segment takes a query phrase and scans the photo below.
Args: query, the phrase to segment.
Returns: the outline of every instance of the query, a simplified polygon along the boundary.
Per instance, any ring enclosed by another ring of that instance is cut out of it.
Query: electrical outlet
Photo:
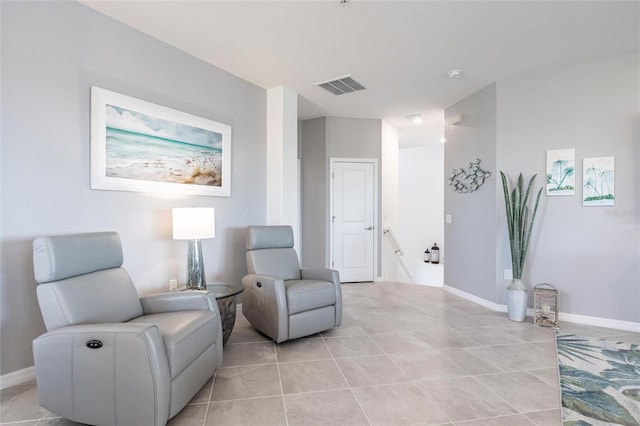
[[[503,274],[503,278],[506,280],[510,280],[513,278],[512,271],[511,269],[504,269]]]
[[[178,280],[176,279],[170,279],[169,282],[169,291],[177,291],[178,289]]]

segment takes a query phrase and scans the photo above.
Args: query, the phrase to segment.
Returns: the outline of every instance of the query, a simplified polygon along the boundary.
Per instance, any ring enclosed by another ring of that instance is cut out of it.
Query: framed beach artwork
[[[546,166],[546,196],[560,196],[575,195],[575,149],[562,149],[560,150],[551,150],[547,151]]]
[[[230,196],[231,129],[228,125],[92,86],[91,91],[91,189],[148,192],[176,193],[193,195]]]
[[[583,206],[613,206],[615,201],[614,188],[614,178],[615,170],[614,157],[599,157],[595,158],[583,158]]]

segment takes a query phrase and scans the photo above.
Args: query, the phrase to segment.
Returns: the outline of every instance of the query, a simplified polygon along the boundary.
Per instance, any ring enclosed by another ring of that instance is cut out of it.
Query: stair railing
[[[410,280],[414,279],[402,257],[404,255],[401,247],[391,228],[386,228],[383,230],[383,234],[388,237],[392,244],[399,263],[406,274]]]

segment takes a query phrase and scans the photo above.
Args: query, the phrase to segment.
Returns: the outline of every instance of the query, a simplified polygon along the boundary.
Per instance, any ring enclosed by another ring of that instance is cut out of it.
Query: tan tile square
[[[549,368],[537,370],[529,370],[528,372],[532,375],[536,377],[541,380],[548,385],[553,387],[559,390],[559,376],[557,367],[552,367],[554,368]]]
[[[205,426],[286,426],[286,421],[282,397],[272,397],[248,399],[218,402],[212,402],[209,406],[207,414]]]
[[[0,418],[3,422],[7,422],[23,420],[35,420],[43,417],[49,412],[40,406],[38,400],[37,389],[34,381],[26,384],[14,386],[5,389],[0,392],[0,399],[1,403],[0,410]]]
[[[435,351],[430,352],[402,353],[389,355],[396,365],[413,381],[442,378],[466,376],[468,373],[462,368],[444,355]]]
[[[344,324],[342,326],[331,329],[321,333],[322,337],[344,337],[361,336],[365,336],[367,333],[361,327],[355,326],[346,326],[346,328]]]
[[[493,347],[474,347],[476,348],[449,349],[441,352],[448,358],[461,367],[471,375],[488,374],[516,370],[518,369],[517,365],[506,359],[502,355],[499,350]]]
[[[512,343],[522,343],[524,341],[506,331],[506,330],[495,327],[478,327],[474,328],[459,329],[459,331],[479,344],[484,346],[493,345],[502,345]]]
[[[505,327],[503,328],[507,333],[512,335],[525,342],[551,341],[555,341],[556,330],[552,328],[539,326],[532,324],[521,324],[521,326],[513,327]]]
[[[260,342],[258,343],[248,343],[228,344],[224,346],[223,361],[222,367],[246,365],[255,365],[276,363],[276,359],[275,344],[271,342]]]
[[[447,416],[428,398],[411,383],[401,384],[357,388],[352,390],[373,426],[415,425],[438,424],[448,422]]]
[[[236,325],[233,329],[228,341],[227,344],[241,343],[254,342],[266,342],[271,340],[268,336],[264,335],[251,326],[240,326]]]
[[[323,340],[318,338],[306,338],[281,343],[275,346],[277,354],[277,358],[279,363],[295,362],[317,360],[328,359],[332,358],[331,354]]]
[[[562,426],[561,409],[552,409],[554,410],[549,410],[527,413],[523,414],[535,424],[539,426]]]
[[[351,426],[370,425],[362,410],[350,390],[335,390],[337,391],[318,392],[288,395],[284,396],[288,422],[288,426],[340,425]]]
[[[557,389],[545,383],[541,380],[526,372],[512,372],[492,375],[475,376],[475,379],[501,397],[511,406],[521,412],[540,411],[550,409],[555,409],[560,407],[560,397]]]
[[[534,424],[524,416],[520,415],[512,415],[508,416],[468,421],[463,422],[455,423],[456,425],[479,426],[531,426]]]
[[[217,371],[212,394],[211,401],[217,401],[270,396],[281,395],[281,390],[278,372],[278,368],[276,364],[266,364],[268,365],[233,367],[222,368]]]
[[[379,356],[358,358],[345,358],[336,360],[341,370],[351,387],[368,386],[375,385],[396,383],[409,381],[409,379],[403,372],[388,356],[383,355]]]
[[[74,422],[70,420],[58,417],[53,418],[49,418],[43,419],[37,422],[21,422],[16,424],[16,426],[33,426],[35,425],[40,426],[87,426],[80,423]]]
[[[167,423],[167,426],[202,426],[204,422],[207,410],[208,404],[196,404],[185,406],[180,412]]]
[[[348,385],[334,360],[316,361],[280,364],[279,367],[283,390],[285,394],[347,388]]]
[[[383,352],[388,354],[404,352],[419,352],[431,348],[431,345],[417,334],[410,332],[400,332],[398,333],[388,333],[371,335],[371,337],[383,351]]]
[[[339,358],[358,357],[382,354],[381,350],[369,336],[354,336],[352,337],[347,337],[325,338],[325,342],[334,358]]]
[[[516,410],[511,407],[495,394],[483,386],[471,377],[462,377],[464,378],[444,379],[417,382],[416,386],[436,403],[438,407],[446,413],[453,422],[512,414],[517,414]]]
[[[415,333],[418,335],[430,344],[434,348],[460,348],[477,346],[479,344],[457,330],[444,328],[442,327]]]

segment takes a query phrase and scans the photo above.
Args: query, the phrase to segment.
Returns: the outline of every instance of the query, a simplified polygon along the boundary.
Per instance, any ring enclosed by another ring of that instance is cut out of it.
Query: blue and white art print
[[[230,148],[231,126],[158,105],[96,87],[91,87],[91,118],[92,122],[91,145],[91,188],[98,189],[149,192],[173,192],[195,195],[230,196]]]
[[[583,158],[583,206],[613,206],[615,202],[614,187],[615,168],[614,157],[599,157],[595,158]]]
[[[559,150],[551,150],[547,151],[546,166],[546,196],[566,196],[575,195],[575,149],[561,149]]]

